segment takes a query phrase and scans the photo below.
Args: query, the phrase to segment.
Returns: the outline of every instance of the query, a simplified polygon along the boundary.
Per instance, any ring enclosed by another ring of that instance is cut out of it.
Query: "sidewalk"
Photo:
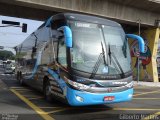
[[[148,82],[138,81],[140,82],[134,81],[134,86],[143,86],[156,87],[160,87],[160,82],[155,82],[157,83],[153,82]]]

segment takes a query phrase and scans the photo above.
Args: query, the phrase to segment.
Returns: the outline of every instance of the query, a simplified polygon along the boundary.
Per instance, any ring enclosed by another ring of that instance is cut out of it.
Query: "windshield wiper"
[[[105,66],[108,66],[107,62],[106,64],[105,53],[104,48],[102,43],[101,41],[102,52],[104,63]]]
[[[102,53],[101,52],[94,66],[90,77],[89,78],[91,79],[95,77],[95,75],[97,72],[101,63],[102,57],[104,62],[105,67],[109,65],[106,63],[105,54],[104,48],[102,43],[101,41]],[[108,68],[107,67],[107,69],[108,69]]]
[[[127,42],[126,37],[123,43],[122,49],[124,57],[126,58],[127,56]]]
[[[114,53],[115,52],[111,52],[110,44],[108,45],[109,49],[108,56],[109,54],[110,59],[113,57],[115,61],[121,72],[121,78],[124,78],[125,76],[124,72],[121,66]],[[112,56],[112,57],[111,58],[111,56]],[[111,61],[110,60],[110,62],[111,62]]]

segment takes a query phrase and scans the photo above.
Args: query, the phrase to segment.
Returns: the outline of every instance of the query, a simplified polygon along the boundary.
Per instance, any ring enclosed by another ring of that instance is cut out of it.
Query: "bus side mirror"
[[[139,47],[139,51],[143,53],[144,53],[145,49],[144,51],[145,47],[145,44],[143,38],[137,35],[131,34],[126,34],[127,39],[128,38],[131,38],[138,41]]]
[[[63,30],[65,39],[65,43],[67,47],[71,48],[72,46],[72,33],[71,29],[67,26],[63,26],[58,29],[59,30]]]
[[[55,32],[52,36],[53,39],[54,37],[54,41],[58,41],[58,40],[63,38],[64,36],[64,34],[62,30],[57,30],[56,33]]]

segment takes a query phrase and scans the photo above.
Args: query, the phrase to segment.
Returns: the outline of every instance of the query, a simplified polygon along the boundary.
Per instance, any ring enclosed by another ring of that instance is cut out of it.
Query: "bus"
[[[132,99],[133,91],[133,82],[131,66],[131,59],[129,50],[128,39],[129,38],[133,39],[138,41],[139,45],[139,51],[144,53],[144,43],[143,39],[139,36],[131,34],[126,34],[120,24],[113,21],[98,17],[90,15],[79,14],[73,13],[61,13],[56,15],[52,16],[47,20],[35,31],[20,44],[16,48],[17,53],[17,58],[16,75],[17,79],[21,85],[26,84],[43,92],[45,97],[47,101],[51,101],[54,99],[67,103],[72,106],[79,106],[92,105],[105,104],[129,101]]]

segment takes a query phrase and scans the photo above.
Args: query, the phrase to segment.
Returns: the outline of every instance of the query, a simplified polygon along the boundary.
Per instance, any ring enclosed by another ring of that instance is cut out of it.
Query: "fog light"
[[[83,102],[83,98],[79,96],[76,96],[76,98],[79,102]]]
[[[134,95],[130,94],[129,93],[128,98],[132,98],[132,96]]]

